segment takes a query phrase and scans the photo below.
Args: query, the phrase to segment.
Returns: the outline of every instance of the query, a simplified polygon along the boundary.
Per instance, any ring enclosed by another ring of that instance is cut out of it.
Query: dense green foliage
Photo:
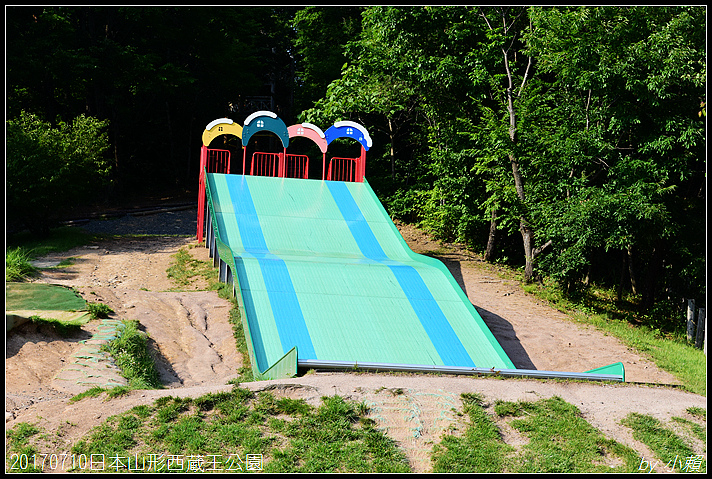
[[[101,154],[110,147],[104,130],[106,123],[83,115],[76,117],[71,124],[60,121],[56,127],[39,119],[36,115],[22,111],[18,119],[9,120],[7,126],[7,205],[10,222],[22,222],[32,230],[46,233],[51,220],[63,210],[83,200],[89,195],[98,191],[108,174],[109,166]]]
[[[178,185],[193,187],[197,177],[200,137],[205,125],[216,118],[227,115],[238,121],[254,111],[247,101],[250,96],[269,95],[274,88],[277,113],[289,118],[288,101],[291,96],[292,68],[290,46],[293,40],[289,24],[296,9],[253,8],[149,7],[10,7],[6,9],[7,114],[10,119],[18,118],[24,110],[54,124],[58,119],[69,123],[81,113],[107,122],[115,194],[130,195],[141,190],[153,192]]]
[[[6,250],[6,261],[5,265],[6,273],[6,282],[17,282],[26,280],[37,272],[37,268],[33,266],[30,262],[31,257],[28,251],[20,247],[12,247],[7,249]]]
[[[423,225],[442,238],[463,241],[484,253],[487,260],[499,259],[523,265],[525,281],[549,275],[572,293],[594,282],[618,289],[618,300],[630,292],[643,311],[679,311],[684,297],[704,298],[705,146],[705,90],[706,84],[704,8],[687,7],[579,7],[555,8],[499,7],[483,8],[439,7],[410,8],[372,7],[364,11],[361,37],[347,44],[349,63],[321,101],[302,116],[313,121],[349,118],[368,124],[380,148],[370,152],[369,177],[394,216]]]
[[[130,388],[137,389],[152,389],[161,387],[160,379],[152,358],[147,350],[148,340],[146,333],[140,331],[138,321],[132,320],[124,320],[117,337],[103,346],[111,355],[127,380]]]
[[[47,204],[82,200],[54,193],[58,185],[85,196],[104,179],[111,185],[107,198],[170,187],[196,188],[200,139],[205,124],[223,115],[239,122],[256,110],[255,97],[270,96],[273,110],[289,124],[307,120],[326,129],[335,120],[354,120],[366,125],[375,143],[368,155],[367,176],[393,217],[419,223],[445,240],[458,240],[485,254],[485,259],[521,266],[526,281],[549,276],[574,295],[593,283],[617,290],[618,300],[632,300],[643,313],[677,315],[686,297],[705,305],[705,204],[706,38],[705,7],[648,7],[371,7],[11,7],[7,8],[8,213],[48,218]],[[44,141],[61,131],[68,137],[77,120],[96,143],[76,156],[66,139]],[[241,146],[226,138],[224,147],[237,151]]]

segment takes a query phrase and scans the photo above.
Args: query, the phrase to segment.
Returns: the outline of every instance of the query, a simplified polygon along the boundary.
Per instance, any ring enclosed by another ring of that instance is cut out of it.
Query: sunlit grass
[[[696,457],[695,453],[687,442],[673,431],[665,426],[657,419],[649,415],[632,412],[621,423],[631,428],[635,439],[647,445],[650,449],[661,461],[660,469],[675,470],[679,472],[692,472],[687,470],[687,459]],[[706,461],[701,460],[697,472],[706,472]]]
[[[103,345],[101,349],[110,353],[123,375],[128,381],[128,388],[133,389],[153,389],[162,387],[157,370],[147,348],[147,335],[138,329],[139,321],[124,320],[116,338]]]
[[[504,471],[507,457],[514,452],[514,448],[504,443],[500,436],[500,432],[493,420],[483,409],[481,396],[477,394],[462,394],[464,412],[469,418],[469,424],[463,436],[445,435],[440,443],[434,446],[432,458],[433,466],[433,472],[442,473],[463,473],[467,472],[500,473]]]
[[[349,402],[338,396],[324,397],[319,407],[311,406],[301,399],[278,398],[267,392],[254,393],[242,388],[234,388],[231,392],[211,393],[195,398],[161,397],[151,405],[142,405],[109,419],[75,444],[71,453],[78,455],[102,454],[127,458],[117,471],[128,470],[129,466],[154,473],[158,464],[153,462],[154,469],[145,469],[156,456],[202,457],[202,471],[247,471],[249,456],[259,457],[261,470],[265,472],[410,472],[404,455],[384,433],[377,430],[365,416],[368,411],[362,404]],[[187,459],[182,464],[172,464],[175,471],[189,472]],[[168,471],[169,464],[162,462],[161,472]]]
[[[6,249],[6,282],[17,282],[24,281],[36,274],[38,269],[30,263],[32,256],[30,252],[24,248],[20,247]]]
[[[516,418],[510,421],[509,425],[527,437],[529,441],[513,461],[512,472],[537,473],[544,472],[553,473],[636,472],[640,456],[632,449],[606,437],[586,421],[575,406],[558,397],[553,397],[535,402],[518,402],[513,404],[502,401],[495,406],[495,412],[501,416],[512,416]]]
[[[447,435],[433,449],[433,471],[467,473],[478,472],[501,473],[562,473],[633,472],[637,470],[639,455],[632,449],[606,437],[583,418],[575,406],[557,397],[548,398],[535,402],[517,402],[495,401],[493,417],[487,412],[481,396],[474,394],[462,394],[463,407],[470,420],[462,437]],[[495,418],[501,419],[511,418],[507,424],[529,439],[519,449],[505,443]]]

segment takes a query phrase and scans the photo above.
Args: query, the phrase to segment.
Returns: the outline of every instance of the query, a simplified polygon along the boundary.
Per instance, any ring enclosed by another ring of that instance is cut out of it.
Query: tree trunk
[[[525,218],[520,218],[520,231],[522,236],[525,255],[525,277],[524,275],[525,282],[530,283],[533,277],[533,264],[534,260],[533,247],[533,229],[528,224]]]
[[[623,291],[623,286],[625,279],[627,256],[625,250],[622,254],[622,258],[621,271],[620,280],[617,289],[617,301],[622,301]]]
[[[491,211],[491,219],[488,239],[485,253],[484,258],[485,261],[489,262],[493,260],[495,252],[496,234],[497,229],[496,228],[497,211],[496,208]]]
[[[641,310],[642,312],[646,312],[650,310],[654,304],[655,300],[655,292],[657,285],[657,281],[662,269],[664,258],[664,246],[662,241],[658,240],[656,245],[653,247],[642,287]]]
[[[515,93],[514,81],[509,58],[509,47],[502,46],[503,61],[508,83],[506,90],[507,109],[509,117],[509,134],[512,150],[516,148],[517,140],[516,136],[517,128],[517,119],[515,107],[515,95],[519,96],[523,91],[528,78],[533,59],[529,56],[518,94]],[[525,280],[528,284],[533,279],[533,263],[535,255],[533,249],[533,229],[525,215],[520,215],[520,231],[522,235],[525,257]],[[517,195],[522,207],[526,205],[523,179],[519,167],[518,160],[512,151],[509,156],[514,178]],[[501,10],[497,13],[501,16],[505,34],[509,34],[510,29],[514,27],[516,22],[507,23],[507,10]],[[484,11],[480,10],[480,14],[491,31],[496,30]]]
[[[391,168],[391,172],[392,180],[395,180],[395,165],[394,142],[394,137],[395,135],[393,130],[392,123],[391,119],[389,117],[388,122],[389,130],[390,150]]]
[[[631,286],[631,290],[634,295],[638,295],[638,289],[637,284],[636,277],[634,273],[633,256],[633,252],[632,245],[627,245],[628,266],[628,270],[630,278]]]
[[[533,262],[534,258],[533,251],[533,229],[530,225],[525,216],[520,216],[520,232],[522,236],[525,258],[525,273],[524,280],[528,283],[532,281],[533,275]],[[509,157],[512,167],[517,195],[522,204],[525,204],[525,195],[523,181],[516,158],[510,153]],[[510,136],[514,138],[514,131],[510,128]],[[514,113],[512,109],[510,117],[514,118]]]

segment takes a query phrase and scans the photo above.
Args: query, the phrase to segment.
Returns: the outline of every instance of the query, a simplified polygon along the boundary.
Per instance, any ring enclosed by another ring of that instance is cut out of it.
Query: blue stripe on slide
[[[417,270],[411,266],[402,264],[388,264],[388,266],[398,280],[399,284],[445,365],[450,366],[464,366],[475,367],[475,365]],[[389,259],[384,252],[345,183],[326,181],[328,187],[355,240],[365,257],[377,261],[383,262]]]
[[[247,184],[246,177],[242,176],[228,182],[228,188],[233,205],[240,210],[234,211],[245,251],[255,257],[261,269],[283,350],[286,353],[296,345],[299,357],[303,359],[316,359],[316,355],[294,287],[285,262],[277,256],[269,253],[256,210]]]
[[[476,366],[467,352],[417,270],[411,266],[405,265],[390,265],[389,267],[396,277],[401,287],[405,293],[428,335],[435,346],[444,364],[448,366]]]
[[[242,292],[243,302],[251,336],[253,343],[253,350],[259,371],[264,371],[268,369],[270,365],[268,362],[259,323],[256,319],[256,311],[254,301],[250,291],[250,284],[246,273],[243,259],[237,256],[235,260],[239,282]]]
[[[340,211],[360,249],[364,256],[375,261],[383,261],[389,259],[381,247],[369,225],[344,182],[338,182],[326,181],[328,187]]]

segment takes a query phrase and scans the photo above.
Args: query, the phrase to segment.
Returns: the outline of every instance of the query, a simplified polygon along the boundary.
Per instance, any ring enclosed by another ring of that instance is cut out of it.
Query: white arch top
[[[363,136],[366,141],[369,148],[372,146],[372,140],[369,135],[367,131],[363,126],[358,123],[351,121],[346,120],[344,121],[339,121],[334,123],[335,128],[348,127],[352,127],[358,129],[363,135]]]
[[[325,138],[325,134],[324,133],[320,128],[313,124],[311,123],[305,122],[301,124],[303,127],[308,128],[313,130],[318,134],[320,138],[324,139]]]
[[[267,116],[273,118],[277,118],[276,114],[270,111],[261,110],[263,111],[258,111],[253,113],[246,118],[244,122],[245,126],[249,125],[252,120],[260,116]]]
[[[208,124],[205,129],[210,130],[215,126],[219,124],[234,124],[233,120],[226,118],[221,118],[213,121]]]

